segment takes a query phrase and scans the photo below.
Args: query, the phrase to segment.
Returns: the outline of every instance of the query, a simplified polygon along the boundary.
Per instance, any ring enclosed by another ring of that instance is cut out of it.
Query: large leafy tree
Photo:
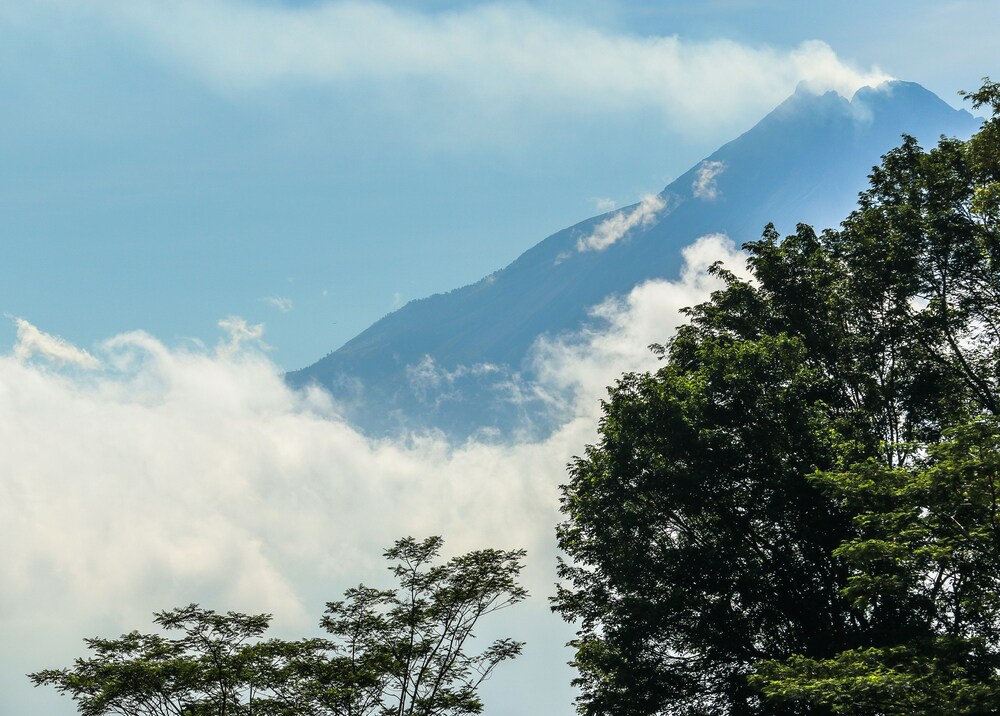
[[[899,316],[894,320],[922,358],[924,373],[949,377],[953,392],[936,397],[931,410],[925,404],[918,431],[900,437],[912,441],[895,446],[896,462],[871,456],[859,462],[844,461],[833,470],[817,472],[813,481],[851,514],[855,531],[837,547],[833,556],[850,568],[844,592],[864,629],[854,646],[829,656],[804,653],[760,663],[752,682],[776,702],[811,705],[846,714],[918,713],[923,714],[982,714],[1000,711],[1000,520],[997,506],[1000,472],[1000,223],[1000,87],[988,80],[979,91],[969,95],[976,107],[991,106],[994,115],[969,142],[946,141],[926,154],[909,139],[873,175],[873,186],[837,237],[836,249],[869,274],[880,269],[894,287]]]
[[[908,660],[917,647],[937,650],[912,670],[934,668],[940,692],[951,677],[969,699],[993,667],[987,658],[963,662],[941,614],[963,577],[924,597],[938,610],[919,609],[918,588],[935,573],[929,561],[892,574],[875,574],[863,559],[877,542],[902,525],[865,506],[852,489],[876,468],[887,475],[925,475],[927,454],[943,456],[951,427],[1000,412],[1000,182],[1000,90],[988,80],[971,100],[994,109],[994,117],[968,142],[945,139],[927,153],[908,137],[873,170],[870,188],[840,230],[817,235],[805,225],[783,240],[768,226],[761,240],[747,245],[750,282],[715,266],[726,285],[706,303],[689,310],[691,320],[660,352],[664,364],[656,373],[625,375],[610,391],[600,426],[600,442],[571,464],[558,537],[569,559],[559,567],[563,582],[553,607],[579,626],[575,647],[581,714],[746,714],[829,713],[837,703],[807,688],[810,673],[826,679],[840,660],[843,674],[859,677],[893,670],[875,656]],[[987,616],[987,582],[960,594]],[[886,514],[930,509],[904,500],[888,505]],[[982,637],[991,627],[985,615],[969,632]],[[967,571],[988,569],[985,557],[962,565]],[[890,713],[874,703],[856,713]]]
[[[330,637],[288,641],[264,638],[271,615],[221,614],[193,605],[156,614],[154,620],[164,633],[153,634],[130,633],[116,639],[86,639],[92,655],[77,660],[72,668],[45,670],[29,675],[35,685],[48,685],[73,698],[84,716],[353,716],[457,716],[482,712],[478,689],[499,663],[518,656],[523,644],[510,639],[498,639],[476,654],[469,648],[479,619],[523,600],[528,593],[517,583],[524,551],[476,550],[439,564],[440,536],[423,540],[401,539],[385,552],[399,586],[382,591],[361,585],[346,591],[344,600],[329,603],[321,623]]]
[[[839,545],[834,554],[851,567],[845,590],[860,621],[873,626],[854,647],[822,659],[803,654],[759,664],[752,682],[775,701],[821,704],[840,714],[988,714],[1000,710],[1000,421],[983,417],[947,430],[942,440],[927,447],[927,454],[910,465],[893,468],[873,459],[841,471],[817,473],[815,480],[855,515],[856,535]]]
[[[572,560],[559,568],[565,585],[557,593],[555,608],[581,625],[575,645],[582,714],[746,714],[762,712],[760,700],[746,681],[754,663],[765,657],[838,648],[851,629],[849,604],[839,592],[847,572],[828,557],[851,530],[848,518],[803,478],[818,467],[833,465],[838,436],[850,426],[851,409],[810,354],[803,337],[766,331],[774,300],[731,278],[731,287],[711,306],[697,310],[694,322],[664,350],[665,364],[656,374],[625,375],[611,391],[600,426],[601,442],[572,464],[562,503],[568,519],[559,528],[559,544]],[[782,250],[801,257],[791,238]],[[805,228],[798,238],[807,245],[815,239]]]

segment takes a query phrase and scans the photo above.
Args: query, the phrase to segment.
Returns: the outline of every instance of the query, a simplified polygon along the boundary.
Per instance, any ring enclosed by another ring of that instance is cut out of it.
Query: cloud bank
[[[81,16],[130,40],[137,51],[151,53],[168,66],[182,69],[224,92],[244,92],[291,85],[377,88],[396,98],[408,91],[419,97],[441,92],[482,106],[592,113],[650,108],[660,111],[670,122],[696,132],[729,120],[730,114],[770,108],[786,97],[801,80],[817,90],[833,89],[848,95],[862,85],[873,85],[890,78],[876,67],[857,68],[841,60],[827,44],[814,40],[783,48],[744,44],[726,39],[688,40],[675,36],[639,36],[561,17],[520,3],[494,3],[436,12],[422,12],[377,2],[356,1],[307,3],[295,6],[239,0],[112,0],[84,5],[68,0],[35,0],[32,4],[70,16]]]
[[[715,283],[704,271],[717,258],[736,268],[743,260],[724,236],[705,236],[685,251],[686,268],[678,282],[651,282],[594,309],[595,325],[579,334],[540,341],[533,356],[541,377],[537,389],[564,402],[566,423],[547,440],[500,445],[473,441],[454,446],[438,437],[417,435],[398,441],[365,439],[339,417],[337,405],[322,391],[295,392],[286,387],[276,367],[258,347],[260,329],[236,318],[220,323],[226,333],[216,349],[170,347],[142,331],[115,336],[88,352],[52,338],[23,320],[18,322],[18,342],[12,353],[0,356],[0,537],[0,712],[71,714],[73,705],[29,688],[24,672],[63,664],[82,653],[81,637],[149,627],[150,611],[196,601],[215,608],[274,612],[278,633],[310,634],[325,602],[359,581],[387,585],[380,551],[400,535],[442,534],[451,553],[488,545],[530,550],[526,579],[534,599],[500,621],[500,630],[530,642],[524,658],[497,674],[488,696],[491,714],[572,712],[567,655],[560,647],[571,634],[546,608],[554,576],[554,526],[559,519],[558,491],[568,459],[595,439],[599,397],[621,371],[656,367],[646,345],[666,339],[680,319],[679,309],[704,299]],[[446,381],[429,367],[417,379]]]

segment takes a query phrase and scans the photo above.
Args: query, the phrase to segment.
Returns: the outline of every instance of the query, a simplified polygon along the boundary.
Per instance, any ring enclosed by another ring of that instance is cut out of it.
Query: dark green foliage
[[[192,605],[155,614],[154,622],[168,632],[179,631],[182,635],[173,639],[163,635],[132,632],[117,639],[86,639],[93,656],[75,661],[74,669],[48,670],[29,675],[35,685],[50,685],[75,698],[81,715],[119,714],[131,716],[155,716],[172,713],[184,716],[254,714],[266,715],[307,713],[288,692],[295,687],[300,664],[312,655],[319,643],[306,641],[292,643],[261,639],[269,624],[270,615],[220,614]]]
[[[580,637],[576,643],[583,714],[760,713],[761,703],[745,680],[758,659],[806,650],[836,650],[850,628],[849,604],[838,591],[847,573],[828,558],[849,530],[849,521],[802,476],[833,462],[837,412],[829,404],[836,399],[820,366],[809,360],[803,337],[764,333],[756,305],[763,297],[736,282],[718,301],[740,306],[740,312],[726,315],[742,325],[731,329],[704,312],[670,346],[667,363],[656,375],[628,375],[612,391],[601,425],[602,443],[574,462],[562,505],[569,519],[559,527],[560,545],[575,561],[560,566],[561,577],[569,583],[556,597],[556,608],[566,617],[580,620]]]
[[[856,534],[833,552],[852,568],[844,592],[851,600],[858,619],[866,625],[863,644],[824,660],[802,656],[759,664],[755,682],[769,697],[828,704],[836,714],[901,713],[938,714],[982,714],[1000,711],[1000,422],[985,417],[946,431],[943,440],[928,447],[927,455],[902,468],[890,468],[872,459],[841,472],[817,473],[816,481],[855,515]]]
[[[49,685],[74,698],[81,715],[162,716],[449,716],[480,713],[483,707],[476,690],[500,662],[518,656],[523,644],[509,639],[498,639],[477,655],[467,653],[468,642],[480,618],[523,600],[528,594],[517,582],[524,551],[479,550],[434,565],[443,541],[438,536],[424,540],[402,539],[384,553],[400,586],[392,590],[377,590],[361,585],[346,592],[344,601],[330,602],[321,623],[332,638],[289,641],[263,639],[270,615],[218,614],[195,605],[156,614],[154,622],[164,630],[182,632],[179,638],[133,632],[116,639],[86,639],[93,656],[76,660],[73,669],[46,670],[29,675],[35,685]]]
[[[944,139],[927,153],[908,137],[873,170],[870,188],[840,230],[817,235],[805,225],[783,240],[768,226],[761,240],[746,244],[753,281],[742,281],[719,265],[713,269],[726,283],[708,302],[687,311],[691,319],[660,352],[665,364],[654,374],[626,375],[611,389],[600,426],[601,440],[571,464],[558,537],[567,556],[553,608],[580,626],[575,645],[583,714],[991,713],[997,666],[995,577],[1000,569],[985,541],[995,522],[987,504],[954,502],[961,495],[991,489],[998,477],[990,461],[968,462],[1000,406],[1000,124],[995,116],[968,142]],[[945,537],[946,520],[932,517],[962,513],[979,532],[974,540]],[[988,81],[971,99],[1000,113],[1000,90]]]

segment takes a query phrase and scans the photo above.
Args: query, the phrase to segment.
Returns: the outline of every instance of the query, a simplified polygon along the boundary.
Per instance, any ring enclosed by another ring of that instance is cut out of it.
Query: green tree
[[[333,656],[322,665],[316,683],[320,685],[318,700],[331,714],[417,716],[479,714],[483,707],[477,689],[501,662],[519,656],[523,644],[508,638],[495,640],[477,655],[466,651],[479,619],[524,600],[528,592],[517,583],[524,551],[479,550],[452,559],[443,564],[433,564],[443,543],[439,536],[420,541],[409,538],[398,541],[384,555],[395,563],[391,569],[400,586],[393,590],[378,590],[361,585],[346,592],[344,600],[328,603],[321,625],[336,639]],[[324,670],[331,670],[332,676],[324,676]]]
[[[798,336],[764,334],[761,326],[773,303],[754,288],[732,281],[718,302],[739,304],[741,327],[722,327],[706,306],[694,314],[695,321],[664,350],[665,364],[656,374],[626,375],[611,389],[600,427],[601,441],[570,465],[570,481],[563,489],[563,510],[568,519],[558,529],[559,545],[573,561],[560,564],[562,583],[553,605],[563,616],[580,624],[575,646],[581,714],[746,714],[769,713],[746,679],[761,658],[836,650],[851,639],[850,603],[839,593],[848,573],[829,556],[850,531],[850,520],[803,477],[819,467],[834,464],[838,436],[852,415]]]
[[[287,692],[295,684],[296,665],[319,645],[315,642],[288,642],[261,639],[269,624],[270,615],[220,614],[192,605],[154,614],[154,623],[166,632],[180,631],[178,639],[161,634],[143,634],[134,631],[115,639],[92,638],[84,640],[94,655],[76,660],[73,669],[44,670],[29,675],[35,685],[50,685],[73,698],[83,715],[120,714],[124,716],[160,716],[173,713],[179,716],[257,714],[261,715],[307,713]]]
[[[994,115],[969,142],[942,140],[936,148],[925,153],[911,140],[890,154],[872,176],[872,187],[837,236],[836,248],[867,277],[880,271],[897,295],[899,331],[910,338],[910,355],[921,355],[922,377],[933,374],[950,377],[953,393],[924,402],[917,430],[898,437],[912,442],[887,444],[896,461],[874,456],[855,462],[846,459],[834,470],[817,472],[814,482],[853,516],[854,532],[833,553],[850,571],[843,593],[851,600],[856,619],[865,627],[854,647],[826,657],[804,653],[759,664],[752,683],[776,702],[810,704],[846,714],[985,714],[1000,710],[1000,526],[996,505],[1000,476],[1000,255],[1000,87],[986,79],[981,90],[967,95],[976,107],[989,106]]]
[[[477,550],[437,564],[442,538],[434,536],[425,540],[401,539],[385,552],[399,586],[383,591],[361,585],[346,591],[344,600],[329,603],[321,623],[331,637],[288,641],[263,638],[271,615],[219,614],[194,605],[155,614],[154,621],[165,634],[129,633],[117,639],[85,639],[93,655],[76,660],[73,668],[45,670],[29,675],[36,686],[48,685],[73,698],[81,715],[165,716],[455,716],[482,712],[478,688],[500,662],[518,656],[523,644],[510,639],[498,639],[477,654],[467,651],[479,619],[523,600],[528,594],[517,582],[524,551]],[[166,635],[179,630],[177,639]]]
[[[822,660],[799,654],[784,660],[759,663],[753,682],[772,700],[824,704],[837,714],[985,714],[1000,711],[1000,423],[994,418],[982,418],[946,430],[942,440],[927,447],[927,454],[908,466],[891,468],[873,459],[841,471],[816,474],[816,481],[855,515],[856,535],[839,546],[833,553],[852,568],[844,592],[851,600],[858,618],[868,624],[893,624],[892,631],[867,630],[865,643]]]
[[[752,281],[742,281],[719,265],[713,269],[726,285],[707,302],[688,311],[691,320],[660,352],[664,365],[654,374],[627,374],[610,389],[600,426],[600,442],[571,464],[557,537],[569,560],[559,566],[563,582],[552,606],[578,625],[575,662],[583,714],[770,714],[831,713],[836,703],[791,686],[805,684],[811,668],[819,683],[840,662],[844,698],[872,675],[893,673],[881,683],[888,689],[918,647],[928,650],[910,674],[932,672],[941,692],[967,682],[964,699],[988,682],[989,658],[968,660],[948,637],[948,625],[912,600],[896,603],[886,594],[871,602],[885,575],[871,579],[865,602],[858,590],[866,567],[855,558],[887,534],[865,534],[867,507],[848,497],[865,469],[887,475],[918,474],[950,429],[998,412],[1000,372],[1000,213],[1000,91],[987,80],[972,102],[993,107],[994,117],[968,142],[945,139],[927,153],[909,136],[873,170],[870,188],[840,230],[817,235],[805,225],[783,240],[768,226],[761,240],[745,245]],[[931,572],[913,568],[894,575],[908,584],[895,594],[914,594]],[[939,609],[958,598],[950,585],[928,597]],[[987,588],[961,592],[985,615]],[[883,702],[851,713],[890,713]],[[971,630],[983,637],[986,617]]]

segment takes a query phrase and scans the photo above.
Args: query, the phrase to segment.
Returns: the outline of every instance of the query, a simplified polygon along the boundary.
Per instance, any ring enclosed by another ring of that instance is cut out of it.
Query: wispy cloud
[[[726,169],[726,164],[722,161],[710,161],[706,160],[701,163],[697,170],[696,176],[692,184],[693,197],[707,201],[714,201],[719,195],[719,193],[716,182],[717,177]]]
[[[217,353],[222,356],[233,356],[242,350],[245,344],[255,344],[261,348],[270,348],[263,340],[264,330],[264,324],[250,324],[243,318],[236,316],[231,316],[218,321],[218,326],[224,330],[227,337],[218,343],[216,349]]]
[[[294,308],[294,304],[292,300],[286,297],[274,296],[267,296],[260,300],[275,308],[282,313],[288,313]]]
[[[460,365],[450,370],[439,366],[431,356],[426,355],[416,363],[405,367],[408,382],[415,395],[423,402],[438,404],[450,400],[461,400],[462,394],[459,386],[463,379],[490,375],[508,377],[510,372],[506,367],[488,363],[480,363],[469,365]]]
[[[26,361],[34,357],[39,357],[60,364],[73,366],[86,369],[92,369],[100,366],[100,361],[87,351],[75,346],[61,338],[43,332],[23,318],[14,318],[17,329],[17,337],[13,353],[15,358],[20,361]]]
[[[437,12],[423,12],[378,2],[321,2],[296,5],[230,0],[122,0],[85,4],[59,0],[36,0],[65,14],[99,15],[102,25],[133,38],[169,66],[180,68],[228,92],[294,84],[383,88],[397,94],[404,88],[449,93],[491,107],[522,107],[525,103],[559,112],[597,112],[655,108],[676,124],[698,131],[743,110],[759,111],[780,102],[802,80],[819,89],[834,89],[846,94],[865,84],[877,84],[889,77],[877,68],[857,68],[843,61],[824,42],[810,41],[784,48],[742,44],[729,40],[687,40],[674,36],[642,36],[623,33],[554,15],[521,3],[493,3]]]
[[[597,251],[602,251],[621,240],[632,230],[637,227],[645,228],[655,223],[657,219],[667,206],[664,198],[658,195],[651,194],[643,197],[639,203],[633,208],[620,211],[598,224],[589,235],[578,239],[576,246],[578,252]]]
[[[589,200],[599,212],[606,212],[614,210],[618,204],[614,199],[606,197],[593,197]]]

